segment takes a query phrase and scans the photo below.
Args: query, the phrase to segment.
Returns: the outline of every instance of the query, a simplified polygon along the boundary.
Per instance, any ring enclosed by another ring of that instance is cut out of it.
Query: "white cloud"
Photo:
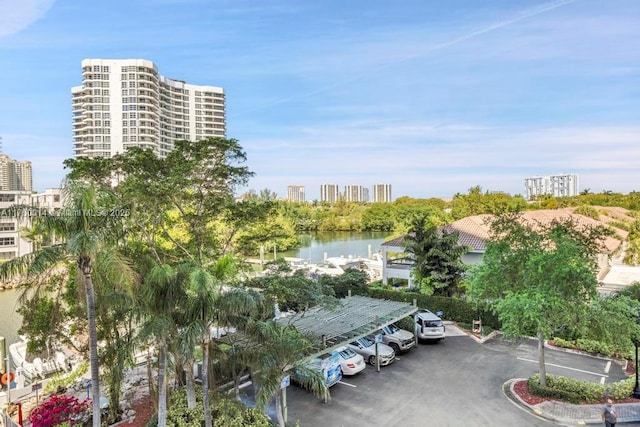
[[[56,0],[0,0],[0,38],[16,33],[24,29],[45,15],[48,10],[53,6]]]

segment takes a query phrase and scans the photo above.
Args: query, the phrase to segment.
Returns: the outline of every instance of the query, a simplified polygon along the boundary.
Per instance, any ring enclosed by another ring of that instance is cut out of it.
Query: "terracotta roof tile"
[[[454,222],[444,227],[447,232],[459,231],[459,244],[472,248],[473,252],[484,252],[486,246],[486,242],[489,238],[490,225],[490,221],[493,216],[485,214],[467,217]],[[575,208],[562,208],[564,209],[525,211],[522,216],[525,221],[534,223],[547,224],[551,223],[554,219],[564,219],[573,218],[580,226],[591,226],[606,225],[608,221],[601,217],[600,221],[578,214],[573,213]],[[613,228],[620,238],[611,237],[607,236],[604,242],[605,252],[612,253],[616,251],[628,233],[624,230]],[[628,211],[617,208],[606,208],[607,211],[621,219],[632,218],[627,215]],[[400,236],[385,242],[381,245],[399,247],[403,246],[404,236]]]

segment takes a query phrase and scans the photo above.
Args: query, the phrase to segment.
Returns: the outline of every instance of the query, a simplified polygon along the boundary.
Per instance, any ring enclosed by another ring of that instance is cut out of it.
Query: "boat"
[[[349,269],[355,269],[365,271],[368,275],[371,281],[380,279],[382,275],[382,257],[378,254],[374,254],[372,258],[356,257],[351,256],[347,257],[328,257],[323,261],[317,264],[312,270],[315,274],[320,275],[339,276]]]
[[[28,338],[22,334],[20,341],[9,345],[9,353],[14,366],[22,368],[25,377],[29,380],[42,379],[54,373],[62,371],[68,372],[73,366],[72,361],[68,359],[64,352],[58,350],[54,351],[52,358],[45,355],[32,355],[27,352],[28,342]]]

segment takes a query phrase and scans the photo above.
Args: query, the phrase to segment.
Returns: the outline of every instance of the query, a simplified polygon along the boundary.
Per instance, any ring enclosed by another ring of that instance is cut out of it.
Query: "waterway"
[[[18,330],[22,323],[22,318],[16,311],[18,307],[18,300],[21,290],[11,289],[10,290],[0,291],[0,336],[5,337],[7,343],[10,344],[19,341]]]
[[[283,252],[276,252],[276,257],[294,257],[306,259],[313,264],[322,261],[325,255],[329,257],[341,256],[366,257],[370,254],[379,252],[381,244],[390,237],[388,232],[324,232],[322,233],[306,234],[301,236],[302,245],[299,249]],[[11,290],[0,291],[0,336],[4,336],[8,344],[19,341],[17,332],[22,323],[22,317],[16,312],[20,290],[13,289]],[[265,254],[265,260],[273,259],[273,250],[266,249]]]
[[[325,255],[329,257],[345,256],[362,257],[367,257],[374,253],[380,252],[380,248],[382,243],[389,238],[390,234],[386,232],[323,232],[321,233],[305,234],[300,236],[302,241],[302,245],[299,249],[283,252],[278,252],[276,257],[293,257],[302,258],[308,260],[312,263],[316,263],[322,261]],[[273,259],[273,253],[265,252],[265,260]]]

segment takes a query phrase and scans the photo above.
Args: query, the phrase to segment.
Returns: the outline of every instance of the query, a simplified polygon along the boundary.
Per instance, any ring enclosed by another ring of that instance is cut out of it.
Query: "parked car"
[[[445,326],[440,317],[428,310],[422,309],[415,313],[414,316],[416,332],[419,340],[434,340],[438,341],[443,340],[446,336]]]
[[[306,367],[320,373],[324,379],[327,387],[330,387],[334,385],[342,379],[341,359],[339,355],[332,353],[322,355],[307,362]],[[305,375],[304,371],[297,370],[292,376],[292,380],[295,382],[300,383],[299,378]]]
[[[412,348],[416,347],[416,341],[413,333],[399,328],[395,324],[391,324],[381,329],[383,343],[386,344],[392,348],[396,354],[410,350]]]
[[[332,352],[337,354],[340,358],[340,363],[343,375],[354,375],[365,369],[366,366],[364,360],[363,356],[357,353],[352,349],[346,346],[337,349]]]
[[[373,339],[367,337],[363,337],[351,343],[347,344],[347,346],[362,356],[369,364],[374,365],[376,364],[376,360],[375,356],[376,352],[376,344]],[[378,352],[381,366],[387,366],[395,360],[395,353],[392,348],[383,343],[378,343]]]

